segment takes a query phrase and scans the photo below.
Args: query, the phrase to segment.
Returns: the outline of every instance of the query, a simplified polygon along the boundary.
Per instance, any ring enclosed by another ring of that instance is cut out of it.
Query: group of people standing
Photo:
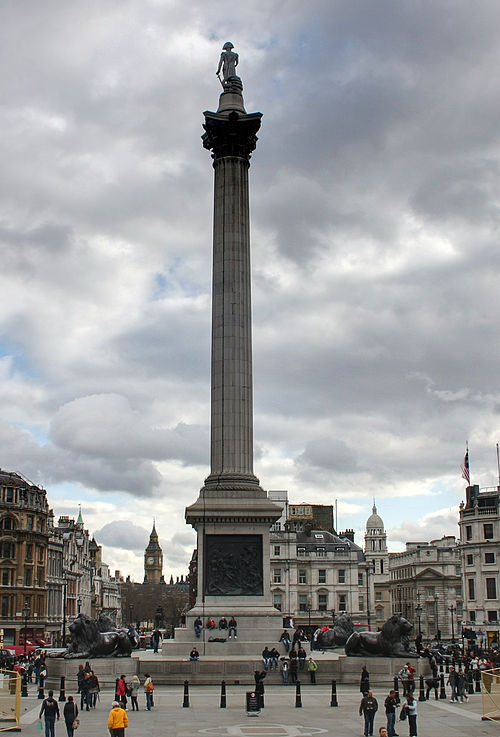
[[[371,737],[373,734],[375,716],[378,710],[378,702],[371,689],[363,693],[359,708],[359,715],[364,717],[364,737]],[[395,728],[398,702],[395,690],[390,690],[384,701],[384,705],[386,718],[386,726],[379,729],[379,734],[383,737],[398,737]],[[408,720],[409,730],[409,737],[417,737],[417,702],[413,696],[413,694],[409,692],[401,705],[400,720],[403,721]]]

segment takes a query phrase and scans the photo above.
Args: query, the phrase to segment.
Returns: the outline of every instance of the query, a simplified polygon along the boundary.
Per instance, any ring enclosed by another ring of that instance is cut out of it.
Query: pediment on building
[[[422,580],[429,580],[438,578],[443,580],[446,576],[440,571],[431,567],[428,567],[415,574],[415,579]]]

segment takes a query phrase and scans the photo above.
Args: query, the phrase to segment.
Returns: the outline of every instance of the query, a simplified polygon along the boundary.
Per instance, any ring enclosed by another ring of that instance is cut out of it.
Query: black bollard
[[[184,689],[183,704],[183,708],[189,708],[190,704],[189,701],[189,683],[186,679],[184,682]]]
[[[446,693],[444,679],[444,675],[442,672],[440,675],[440,694],[439,698],[442,699],[446,699]]]
[[[336,681],[332,679],[331,697],[331,701],[330,706],[333,707],[338,707],[337,693],[336,688]]]
[[[449,674],[449,665],[448,661],[446,661],[445,666],[445,673],[448,674]]]
[[[439,670],[440,674],[444,673],[444,668],[442,660],[441,663],[439,665]]]
[[[61,676],[60,681],[60,693],[58,701],[60,702],[64,702],[66,701],[65,690],[65,676]]]
[[[226,682],[223,680],[221,683],[221,691],[220,704],[220,708],[226,708]]]
[[[424,680],[423,675],[420,675],[420,686],[419,701],[421,702],[426,700],[425,694],[424,691]]]
[[[399,694],[398,679],[396,675],[394,678],[394,687],[396,702],[396,704],[400,705],[400,698]]]
[[[21,696],[24,697],[28,697],[28,691],[27,682],[28,684],[27,677],[27,673],[25,670],[22,675],[21,690]]]
[[[38,699],[42,700],[45,699],[44,690],[44,676],[39,676],[39,684]]]
[[[295,707],[297,708],[301,708],[302,706],[301,693],[301,685],[299,679],[296,683],[296,696]]]

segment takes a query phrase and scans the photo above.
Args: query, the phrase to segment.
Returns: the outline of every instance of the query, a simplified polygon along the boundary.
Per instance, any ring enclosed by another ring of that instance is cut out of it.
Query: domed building
[[[373,584],[370,588],[372,593],[372,601],[369,607],[374,611],[376,627],[380,627],[392,613],[389,586],[389,554],[387,548],[387,537],[382,518],[378,515],[376,506],[374,502],[371,514],[366,523],[365,542],[365,559],[371,566],[372,573],[370,577]]]

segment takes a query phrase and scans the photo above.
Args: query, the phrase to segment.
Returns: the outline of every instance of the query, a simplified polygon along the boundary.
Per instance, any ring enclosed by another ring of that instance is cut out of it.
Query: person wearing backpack
[[[149,673],[145,673],[145,677],[144,688],[146,699],[146,706],[147,710],[151,710],[152,705],[153,707],[153,702],[154,684],[151,677]]]
[[[45,737],[55,737],[55,721],[60,719],[60,714],[57,701],[53,697],[53,691],[49,689],[48,698],[43,700],[39,716],[40,720],[44,715],[45,727]]]

